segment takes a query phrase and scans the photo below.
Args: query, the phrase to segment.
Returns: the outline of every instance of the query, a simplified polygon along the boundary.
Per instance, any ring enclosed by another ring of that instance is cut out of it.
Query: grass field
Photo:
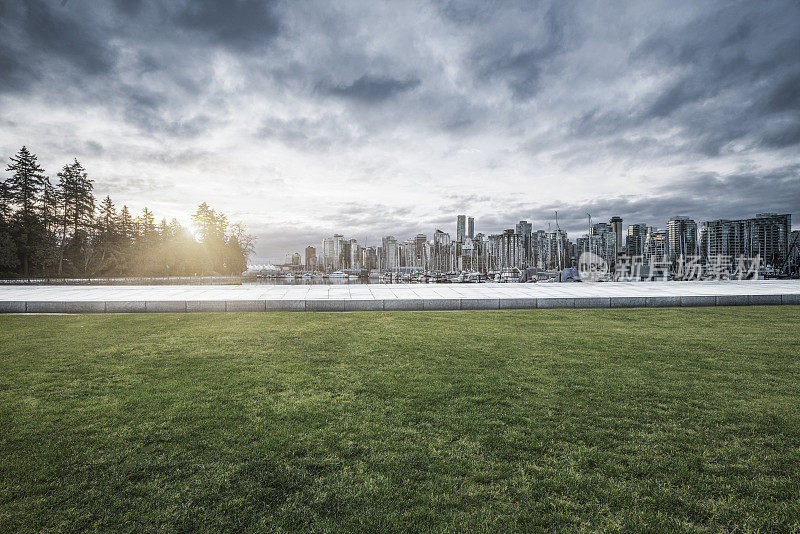
[[[800,306],[725,308],[318,314],[294,313],[52,316],[0,316],[0,529],[7,531],[144,529],[361,530],[377,531],[416,530],[642,529],[661,530],[800,530]]]

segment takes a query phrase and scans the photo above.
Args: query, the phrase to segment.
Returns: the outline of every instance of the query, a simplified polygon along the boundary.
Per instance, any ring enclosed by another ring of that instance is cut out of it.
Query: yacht
[[[334,272],[329,274],[328,276],[329,278],[338,279],[347,279],[348,275],[345,273],[341,271],[336,271]]]

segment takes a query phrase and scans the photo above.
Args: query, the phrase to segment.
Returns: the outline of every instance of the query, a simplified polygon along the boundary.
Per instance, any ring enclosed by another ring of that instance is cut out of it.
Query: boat
[[[481,283],[484,277],[481,273],[477,272],[472,272],[466,275],[466,277],[465,282],[470,283]]]
[[[334,272],[329,274],[327,278],[342,279],[347,279],[348,275],[345,273],[341,271],[336,271]]]
[[[521,274],[519,270],[515,268],[510,269],[504,269],[501,274],[500,272],[499,279],[500,282],[511,283],[518,283],[520,280],[520,276]]]

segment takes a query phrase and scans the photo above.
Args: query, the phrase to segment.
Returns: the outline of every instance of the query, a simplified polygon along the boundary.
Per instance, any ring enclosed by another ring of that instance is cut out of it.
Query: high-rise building
[[[523,267],[524,257],[523,240],[522,235],[518,233],[513,229],[507,229],[501,234],[500,247],[500,268],[518,268]]]
[[[455,253],[454,248],[452,244],[450,235],[438,229],[434,232],[433,241],[433,245],[431,253],[431,263],[434,270],[444,272],[452,271],[454,267]]]
[[[623,252],[623,225],[622,227],[623,219],[618,216],[614,216],[610,219],[609,223],[613,231],[616,235],[616,250],[618,254]]]
[[[615,263],[618,250],[617,245],[618,240],[616,234],[613,229],[615,227],[610,223],[605,223],[601,222],[593,225],[590,230],[590,235],[587,241],[590,251],[600,256],[611,266]]]
[[[659,230],[651,227],[647,235],[644,246],[643,254],[643,263],[649,265],[663,264],[669,262],[669,247],[668,234],[666,230]]]
[[[333,239],[334,243],[333,260],[333,264],[332,268],[335,270],[339,270],[344,268],[345,241],[342,234],[334,234]]]
[[[525,266],[533,265],[532,255],[533,257],[532,244],[532,224],[524,220],[520,220],[516,225],[516,233],[521,236],[522,244],[522,261]]]
[[[642,222],[641,223],[629,225],[627,229],[626,242],[626,255],[630,257],[643,255],[645,243],[650,227]]]
[[[745,243],[747,254],[751,257],[759,256],[766,265],[777,267],[782,267],[789,253],[789,239],[792,227],[790,214],[761,213],[746,221],[746,230]]]
[[[688,217],[682,216],[670,217],[667,227],[669,247],[669,255],[670,261],[675,261],[679,256],[689,257],[697,254],[697,226],[696,222]]]
[[[467,235],[470,239],[474,239],[474,218],[472,217],[468,217],[467,222]]]
[[[466,215],[457,215],[457,228],[456,232],[457,236],[457,242],[463,242],[464,238],[466,235]]]
[[[387,236],[382,238],[382,248],[381,269],[389,271],[396,271],[400,266],[400,255],[399,246],[395,237],[393,236]]]
[[[701,256],[707,260],[714,258],[724,257],[732,263],[742,256],[749,258],[759,257],[764,265],[779,267],[783,265],[789,250],[789,237],[791,230],[791,214],[761,213],[750,219],[734,220],[721,219],[703,222],[701,226]]]
[[[425,234],[417,234],[414,239],[413,249],[414,255],[414,266],[418,268],[425,268],[428,259],[426,250],[427,238]]]
[[[315,247],[311,246],[307,246],[305,250],[305,265],[308,270],[314,270],[316,267],[317,260]]]
[[[322,270],[333,270],[334,246],[335,246],[333,238],[324,238],[322,244],[322,253],[321,266]]]
[[[562,230],[546,233],[547,249],[547,260],[545,268],[550,269],[562,269],[571,266],[569,240],[566,232]]]
[[[545,269],[548,262],[548,256],[547,233],[543,230],[534,231],[531,236],[532,246],[532,265],[541,269]]]

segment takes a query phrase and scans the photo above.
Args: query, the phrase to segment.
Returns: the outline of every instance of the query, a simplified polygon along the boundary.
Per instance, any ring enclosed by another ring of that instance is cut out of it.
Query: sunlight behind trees
[[[0,181],[0,277],[76,277],[238,275],[246,270],[247,258],[253,251],[254,240],[242,223],[230,223],[225,214],[217,212],[203,202],[192,217],[195,232],[181,225],[175,218],[169,221],[164,217],[157,223],[155,214],[146,207],[136,217],[126,205],[118,207],[109,195],[98,202],[94,195],[94,183],[77,159],[65,165],[57,175],[59,181],[54,186],[39,164],[36,156],[23,146],[5,170],[12,174]]]

